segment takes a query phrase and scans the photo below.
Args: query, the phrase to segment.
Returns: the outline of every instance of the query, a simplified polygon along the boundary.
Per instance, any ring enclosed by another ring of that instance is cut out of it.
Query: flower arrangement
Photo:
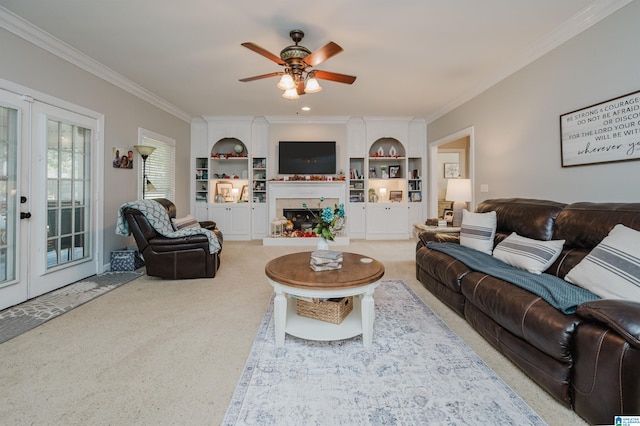
[[[317,207],[320,209],[320,216],[318,217],[308,208],[306,203],[303,203],[303,208],[307,209],[318,222],[317,226],[312,231],[319,237],[333,242],[336,233],[343,229],[345,223],[344,204],[334,204],[333,208],[329,206],[322,208],[321,207],[322,202],[324,202],[324,197],[321,197]]]

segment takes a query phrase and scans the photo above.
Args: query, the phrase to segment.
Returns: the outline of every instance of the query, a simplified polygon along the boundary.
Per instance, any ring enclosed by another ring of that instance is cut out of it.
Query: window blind
[[[166,198],[173,201],[175,192],[175,145],[171,143],[156,140],[142,136],[142,144],[152,146],[156,148],[154,152],[147,158],[146,167],[146,171],[147,179],[152,183],[155,189],[150,190],[146,188],[145,195],[145,199],[160,198]],[[139,182],[142,182],[142,161],[140,158],[140,177]],[[142,188],[139,188],[139,195],[142,199]]]

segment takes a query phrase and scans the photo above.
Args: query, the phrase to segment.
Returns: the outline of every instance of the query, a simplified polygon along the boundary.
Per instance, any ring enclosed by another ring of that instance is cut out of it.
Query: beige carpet
[[[264,247],[258,242],[229,242],[225,242],[221,268],[215,279],[165,281],[145,276],[129,283],[5,343],[0,345],[1,370],[0,415],[3,424],[108,425],[167,425],[172,424],[217,425],[221,422],[245,362],[272,291],[264,276],[264,265],[268,260],[301,248]],[[491,347],[460,318],[426,291],[415,278],[414,241],[359,241],[353,241],[348,250],[376,258],[386,265],[385,279],[403,279],[452,328],[534,409],[551,425],[585,425],[577,415],[557,403]]]

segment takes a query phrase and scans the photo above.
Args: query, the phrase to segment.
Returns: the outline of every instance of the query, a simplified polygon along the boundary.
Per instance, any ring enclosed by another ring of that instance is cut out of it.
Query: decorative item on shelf
[[[454,201],[453,208],[453,216],[452,225],[455,227],[460,227],[462,220],[462,210],[467,207],[466,202],[471,201],[472,195],[471,183],[470,179],[448,179],[445,198],[448,201]]]
[[[397,151],[395,147],[396,146],[392,146],[389,151],[389,156],[394,157],[398,156],[397,155]]]
[[[380,201],[383,202],[385,201],[387,193],[387,188],[385,187],[381,187],[380,190]]]
[[[374,188],[370,188],[369,191],[369,202],[373,203],[377,203],[378,201],[378,196],[376,193]]]
[[[334,241],[335,234],[343,230],[346,220],[344,210],[344,204],[334,204],[333,208],[328,206],[321,208],[321,204],[325,201],[323,196],[318,204],[318,209],[321,209],[320,216],[316,216],[315,213],[308,208],[306,203],[303,203],[303,208],[307,209],[317,222],[317,224],[313,231],[317,236],[330,241]]]
[[[377,151],[377,155],[380,157],[384,157],[385,153],[384,155],[384,149],[381,145]]]
[[[386,165],[382,165],[381,167],[380,165],[381,173],[381,177],[384,179],[388,179],[389,177],[388,170],[387,172],[387,167]]]
[[[239,154],[243,152],[244,151],[244,147],[242,145],[238,144],[237,143],[234,147],[234,150],[236,154]]]

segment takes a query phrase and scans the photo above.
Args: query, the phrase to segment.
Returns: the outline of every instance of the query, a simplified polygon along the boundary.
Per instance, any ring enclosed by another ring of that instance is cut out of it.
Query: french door
[[[95,143],[98,126],[96,119],[37,101],[25,101],[9,93],[0,93],[0,117],[6,116],[8,125],[0,128],[0,172],[4,186],[0,186],[0,215],[4,220],[5,242],[0,248],[0,260],[2,271],[0,285],[0,309],[40,295],[97,273],[99,269],[96,253],[97,237],[94,159]],[[1,136],[2,129],[9,137]]]

